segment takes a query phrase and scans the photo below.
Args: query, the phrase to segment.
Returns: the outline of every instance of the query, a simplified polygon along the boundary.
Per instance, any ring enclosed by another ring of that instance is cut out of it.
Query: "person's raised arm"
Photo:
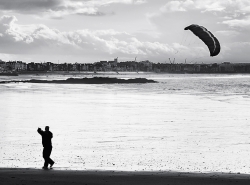
[[[38,128],[37,131],[41,136],[43,133],[42,129],[40,128]]]

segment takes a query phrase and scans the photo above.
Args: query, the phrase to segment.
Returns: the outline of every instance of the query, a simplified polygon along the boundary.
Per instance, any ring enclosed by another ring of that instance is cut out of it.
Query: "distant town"
[[[228,62],[208,64],[198,63],[193,64],[183,63],[175,63],[174,60],[167,63],[154,63],[147,60],[137,62],[136,60],[132,61],[128,61],[118,62],[118,58],[113,59],[115,60],[109,61],[101,61],[93,63],[59,63],[45,62],[37,63],[33,62],[27,63],[20,61],[9,61],[7,62],[0,60],[0,73],[8,72],[25,73],[48,72],[58,71],[71,72],[77,71],[79,72],[83,71],[102,72],[107,72],[112,71],[117,72],[154,72],[159,73],[163,72],[168,73],[250,73],[250,63],[232,63]]]

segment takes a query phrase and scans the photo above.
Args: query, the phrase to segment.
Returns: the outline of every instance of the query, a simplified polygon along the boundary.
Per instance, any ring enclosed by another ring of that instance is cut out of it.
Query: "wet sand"
[[[58,170],[54,169],[50,170],[35,169],[23,168],[0,168],[0,178],[1,184],[6,185],[20,184],[31,185],[35,184],[37,185],[48,184],[59,185],[77,184],[102,185],[106,184],[115,185],[141,185],[139,184],[146,185],[150,184],[154,185],[158,185],[162,184],[167,185],[192,185],[196,184],[209,185],[243,185],[250,184],[250,175],[244,174],[237,174],[215,173],[196,173],[174,172],[132,172],[110,171],[90,171]]]

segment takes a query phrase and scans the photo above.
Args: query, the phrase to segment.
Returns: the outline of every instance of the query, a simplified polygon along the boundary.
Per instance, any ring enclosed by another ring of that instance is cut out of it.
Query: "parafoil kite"
[[[191,31],[197,36],[206,44],[209,49],[210,53],[210,56],[215,56],[219,54],[220,50],[220,44],[217,38],[209,31],[205,28],[205,27],[194,24],[191,25],[186,27],[184,30],[189,30]]]

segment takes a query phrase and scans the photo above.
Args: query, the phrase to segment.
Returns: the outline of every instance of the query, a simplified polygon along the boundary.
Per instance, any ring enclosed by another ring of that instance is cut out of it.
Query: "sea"
[[[37,128],[48,126],[53,134],[53,148],[51,157],[55,162],[54,168],[60,170],[105,170],[128,171],[164,171],[203,172],[250,173],[250,115],[249,111],[250,103],[250,74],[182,74],[140,73],[123,73],[119,74],[111,73],[93,74],[89,73],[75,74],[44,74],[22,75],[10,77],[0,76],[0,81],[39,79],[47,80],[66,79],[70,77],[79,78],[90,78],[94,76],[105,77],[113,77],[125,79],[138,78],[145,78],[154,80],[159,83],[137,84],[60,84],[10,83],[0,84],[0,168],[35,168],[40,169],[43,165],[41,136],[37,132]]]

